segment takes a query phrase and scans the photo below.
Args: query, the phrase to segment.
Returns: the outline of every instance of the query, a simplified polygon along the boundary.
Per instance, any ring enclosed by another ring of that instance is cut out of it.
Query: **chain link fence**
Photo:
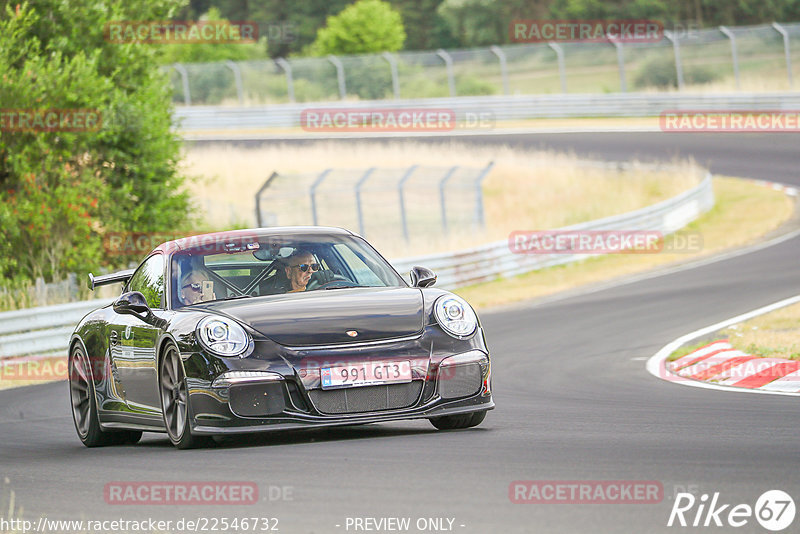
[[[356,230],[363,236],[374,235],[410,240],[412,236],[446,235],[452,232],[462,232],[485,228],[482,184],[493,166],[491,163],[482,169],[459,167],[433,167],[413,165],[407,168],[327,169],[319,173],[272,174],[255,196],[257,226],[278,226],[313,225],[338,226]]]
[[[179,105],[264,105],[294,102],[315,102],[339,100],[379,100],[491,95],[523,95],[557,93],[598,93],[696,88],[708,86],[747,90],[787,90],[793,87],[793,61],[800,53],[800,23],[766,25],[669,32],[658,42],[575,42],[519,44],[462,50],[390,53],[320,58],[293,58],[273,60],[172,65],[168,67],[174,88],[173,99]]]

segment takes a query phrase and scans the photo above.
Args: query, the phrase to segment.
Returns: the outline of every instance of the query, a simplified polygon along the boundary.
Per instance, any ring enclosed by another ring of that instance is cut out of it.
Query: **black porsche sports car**
[[[69,383],[75,427],[82,442],[89,447],[139,441],[142,432],[166,432],[176,448],[201,446],[215,435],[425,418],[440,430],[478,426],[494,405],[491,394],[490,357],[478,318],[467,302],[448,291],[431,288],[437,277],[429,269],[413,267],[410,286],[363,238],[340,228],[296,227],[243,230],[189,237],[164,243],[150,253],[136,269],[96,277],[89,275],[89,287],[123,282],[123,292],[114,302],[87,315],[76,327],[69,345]]]

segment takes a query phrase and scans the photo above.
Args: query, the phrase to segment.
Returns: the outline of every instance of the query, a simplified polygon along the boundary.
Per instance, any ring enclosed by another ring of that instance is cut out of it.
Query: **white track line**
[[[680,337],[666,345],[654,355],[648,359],[646,366],[647,371],[654,376],[672,382],[678,382],[683,385],[702,388],[736,392],[794,396],[800,396],[800,393],[796,393],[723,386],[684,378],[675,375],[666,369],[665,363],[668,356],[688,342],[727,327],[793,304],[800,302],[800,294],[737,316],[695,331]]]

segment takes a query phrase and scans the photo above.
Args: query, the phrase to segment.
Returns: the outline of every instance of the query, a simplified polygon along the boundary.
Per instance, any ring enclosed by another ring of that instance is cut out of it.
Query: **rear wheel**
[[[444,416],[436,418],[429,419],[433,426],[440,430],[446,430],[470,428],[478,425],[485,419],[487,411],[480,411],[467,414],[459,415]]]
[[[187,449],[201,447],[206,445],[211,441],[207,437],[192,435],[190,427],[190,421],[188,405],[188,393],[183,366],[178,350],[173,344],[169,344],[166,349],[160,365],[159,384],[161,403],[165,426],[170,440],[177,449]]]
[[[89,361],[80,344],[76,344],[70,352],[68,363],[70,394],[74,424],[79,437],[84,445],[88,447],[95,447],[120,444],[136,444],[141,437],[142,431],[123,431],[107,432],[102,430],[100,426],[93,381]]]

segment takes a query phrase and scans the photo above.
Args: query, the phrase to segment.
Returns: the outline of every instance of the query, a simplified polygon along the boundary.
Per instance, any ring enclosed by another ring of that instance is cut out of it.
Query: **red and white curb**
[[[683,336],[666,345],[647,361],[647,369],[652,375],[665,380],[693,387],[753,393],[800,396],[800,361],[753,356],[733,349],[727,340],[716,341],[701,348],[672,362],[667,362],[667,358],[681,347],[699,338],[706,337],[730,326],[790,305],[800,302],[800,295],[798,295],[709,326]]]
[[[764,186],[772,189],[778,191],[784,192],[786,195],[794,197],[798,196],[798,188],[785,184],[779,182],[775,182],[756,179],[746,179],[758,185]]]
[[[684,378],[735,387],[784,392],[800,392],[800,361],[777,358],[766,358],[744,353],[733,348],[726,339],[714,342],[666,364],[667,370]]]

